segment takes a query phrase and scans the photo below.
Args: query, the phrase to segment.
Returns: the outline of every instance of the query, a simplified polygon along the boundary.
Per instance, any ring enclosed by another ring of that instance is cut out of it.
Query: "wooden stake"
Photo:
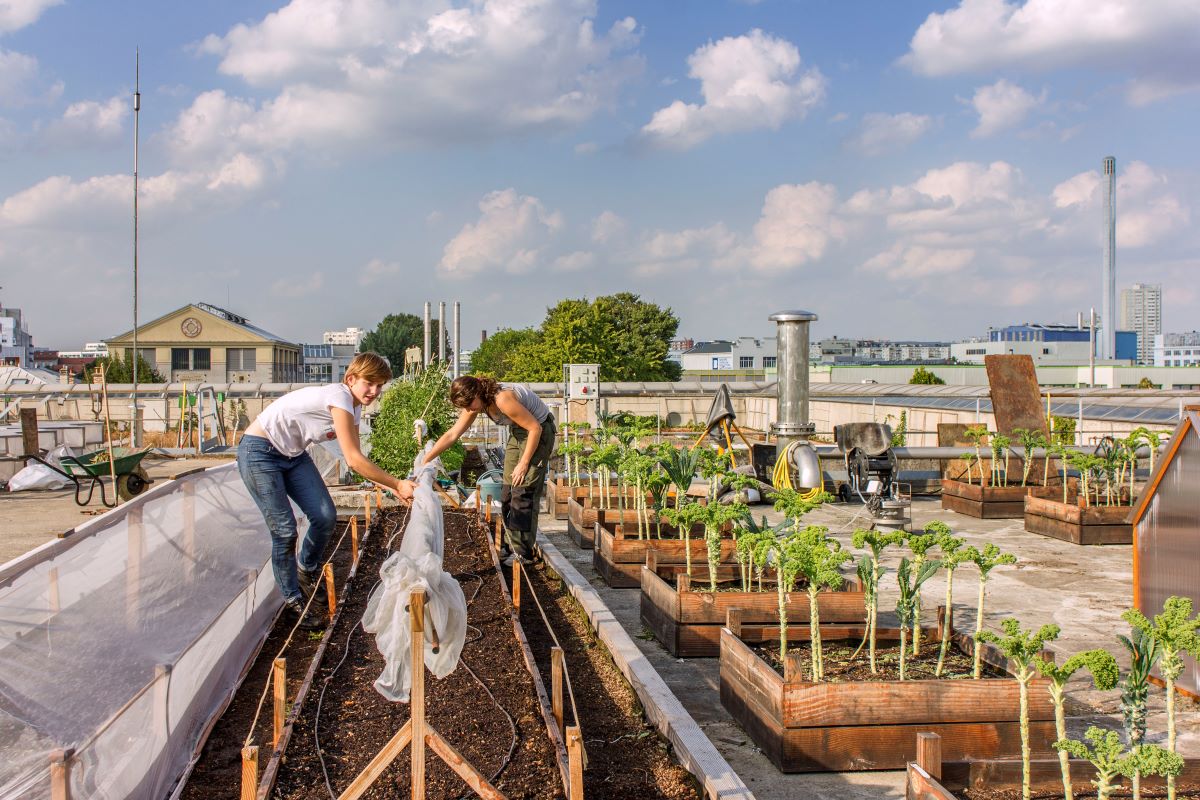
[[[273,747],[278,748],[286,717],[287,705],[287,697],[286,658],[276,658],[273,663],[272,677],[273,689],[273,720],[274,724],[273,739]]]
[[[383,507],[383,499],[382,490],[377,487],[375,491],[375,501],[377,508],[382,509]]]
[[[519,559],[514,558],[512,565],[512,591],[513,605],[515,610],[519,611],[521,599],[521,563]]]
[[[491,526],[492,520],[492,508],[490,496],[488,494],[485,515],[486,522]],[[481,503],[483,502],[481,498]]]
[[[258,764],[259,748],[255,746],[247,746],[242,749],[242,767],[240,800],[256,800],[259,777],[258,772]]]
[[[426,737],[424,683],[424,607],[426,598],[424,589],[417,589],[410,594],[411,646],[411,666],[410,721],[412,726],[411,755],[411,797],[415,800],[425,800],[425,751]]]
[[[328,612],[330,620],[332,621],[336,611],[336,593],[334,579],[334,575],[332,565],[328,563],[324,565],[323,570],[328,601]]]
[[[369,493],[364,493],[363,498],[364,496],[365,525],[369,529],[371,522],[371,497]]]
[[[70,785],[70,767],[73,750],[55,750],[50,753],[51,800],[70,800],[71,796]]]
[[[504,800],[504,796],[493,786],[449,743],[435,730],[430,728],[427,735],[429,747],[435,753],[483,800]]]
[[[916,763],[932,777],[939,780],[942,776],[942,747],[941,738],[938,734],[930,732],[917,733],[917,746]]]
[[[49,567],[48,574],[49,587],[48,592],[48,600],[49,610],[52,615],[59,613],[60,609],[60,597],[58,567]]]
[[[337,800],[357,800],[383,773],[391,763],[411,742],[411,720],[404,724],[401,728],[340,796]]]
[[[555,721],[560,731],[563,731],[563,682],[564,652],[561,647],[553,646],[551,652],[552,711]]]
[[[350,519],[351,533],[351,542],[352,564],[357,564],[359,557],[359,538],[357,521],[357,517],[355,516]]]
[[[40,453],[37,412],[37,408],[24,408],[19,410],[22,437],[23,453],[26,456],[35,456]]]
[[[568,753],[568,767],[569,777],[568,800],[583,800],[583,779],[584,757],[581,736],[579,727],[576,725],[566,728],[566,742]]]
[[[502,547],[503,539],[502,540],[503,528],[503,524],[501,519],[497,516],[495,523],[495,548],[498,552]]]

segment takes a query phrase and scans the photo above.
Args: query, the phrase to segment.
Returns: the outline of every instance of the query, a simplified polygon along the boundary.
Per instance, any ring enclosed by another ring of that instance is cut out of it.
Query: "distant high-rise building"
[[[0,365],[27,367],[33,367],[33,338],[29,332],[25,318],[20,309],[0,306]]]
[[[1162,293],[1161,285],[1150,285],[1137,283],[1121,292],[1121,330],[1134,330],[1137,334],[1137,359],[1140,364],[1154,364],[1154,347],[1155,337],[1162,333],[1161,311]]]
[[[367,332],[362,329],[355,327],[349,327],[342,331],[325,331],[323,335],[323,344],[332,345],[351,345],[356,348],[360,345]]]

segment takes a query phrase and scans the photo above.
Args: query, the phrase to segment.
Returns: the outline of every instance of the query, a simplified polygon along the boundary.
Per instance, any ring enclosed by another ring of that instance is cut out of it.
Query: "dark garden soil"
[[[876,653],[877,674],[871,674],[867,646],[863,647],[856,658],[850,659],[858,647],[858,642],[837,641],[821,643],[825,682],[839,683],[850,682],[891,681],[899,679],[899,643],[890,641],[877,644]],[[906,680],[934,679],[941,641],[923,638],[919,657],[911,657],[911,639],[905,662]],[[973,655],[961,653],[952,643],[947,652],[941,680],[972,679]],[[784,671],[777,643],[752,647],[754,651],[782,676]],[[811,646],[807,641],[788,648],[790,653],[803,653],[803,664],[807,675],[811,657]],[[983,677],[1009,677],[1005,674],[984,662],[982,672]],[[799,622],[808,623],[806,618]]]
[[[273,662],[291,632],[294,621],[283,614],[277,621],[233,700],[212,731],[182,793],[184,800],[236,796],[240,785],[242,766],[241,750],[245,743],[263,691],[269,682]],[[293,702],[320,642],[323,632],[297,630],[282,657],[287,659],[289,704]],[[325,558],[332,556],[336,587],[341,591],[351,566],[350,536],[344,535],[348,522],[339,521],[327,547]],[[270,756],[273,731],[272,698],[268,693],[253,733],[253,744],[260,746],[260,768]],[[364,577],[378,571],[378,548],[364,546],[354,590],[362,592]],[[379,536],[377,530],[366,541],[370,543]]]
[[[1020,785],[1015,787],[971,789],[958,792],[957,796],[966,800],[1021,800],[1022,794]],[[1177,800],[1200,800],[1200,786],[1192,782],[1177,784]],[[1081,786],[1075,779],[1075,770],[1072,769],[1073,796],[1082,800],[1097,797],[1096,791],[1085,784]],[[1030,796],[1031,800],[1063,800],[1064,794],[1060,788],[1056,791],[1043,791],[1033,790]],[[1168,797],[1166,787],[1155,788],[1142,788],[1140,796],[1146,800]],[[1125,787],[1112,790],[1110,798],[1132,798],[1132,790]]]
[[[566,666],[572,684],[588,765],[584,775],[584,796],[592,800],[624,800],[628,798],[663,798],[682,800],[702,797],[691,774],[672,759],[669,744],[646,722],[636,696],[593,633],[585,615],[560,579],[540,565],[525,573],[545,613],[545,621],[532,597],[523,596],[520,619],[546,687],[550,687],[550,650],[554,643],[547,628],[546,620],[563,647]],[[573,722],[570,699],[564,685],[564,719],[567,726]]]

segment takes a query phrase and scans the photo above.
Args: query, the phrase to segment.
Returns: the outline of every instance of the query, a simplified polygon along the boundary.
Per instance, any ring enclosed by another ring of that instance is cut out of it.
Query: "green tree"
[[[424,334],[422,317],[409,313],[388,314],[372,331],[365,335],[360,346],[361,351],[374,351],[388,359],[395,374],[403,373],[405,361],[405,351],[409,348],[415,346],[423,347]],[[437,320],[431,320],[431,359],[438,355],[438,338],[439,324]],[[446,346],[446,352],[450,353],[450,347]]]
[[[448,397],[449,380],[445,366],[435,362],[426,370],[419,371],[395,381],[380,399],[380,410],[372,422],[370,458],[380,467],[396,475],[408,475],[421,446],[415,435],[414,423],[418,419],[424,420],[428,427],[428,438],[435,440],[451,427],[457,418],[457,411],[450,403]],[[448,471],[458,469],[466,452],[461,443],[457,443],[441,455],[441,462]]]
[[[909,381],[909,384],[931,385],[945,385],[945,380],[941,378],[931,371],[921,367],[917,367],[914,371]]]
[[[522,381],[560,381],[562,374],[562,365],[568,363],[599,363],[602,378],[607,381],[652,381],[675,380],[680,376],[679,366],[666,360],[669,344],[678,330],[678,320],[672,311],[640,299],[638,295],[626,292],[595,299],[566,299],[550,308],[540,328],[538,340],[526,343],[511,355],[508,379]]]
[[[84,368],[84,381],[90,383],[98,368],[103,365],[107,384],[123,384],[132,383],[130,364],[131,358],[120,359],[115,356],[109,355],[95,360]],[[146,360],[138,356],[138,383],[165,383],[166,379],[162,374],[150,367]]]
[[[503,329],[495,332],[472,353],[470,363],[470,371],[474,374],[486,373],[500,380],[509,380],[514,357],[525,348],[534,347],[538,344],[541,334],[532,328],[522,329]]]

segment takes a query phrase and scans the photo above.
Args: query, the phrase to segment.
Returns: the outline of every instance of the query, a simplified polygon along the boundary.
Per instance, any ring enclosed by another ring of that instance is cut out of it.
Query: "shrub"
[[[454,424],[458,413],[448,400],[449,377],[444,366],[435,362],[428,368],[395,381],[385,392],[380,401],[380,410],[373,420],[370,440],[372,460],[382,468],[396,475],[406,475],[411,471],[415,458],[421,447],[414,435],[414,421],[422,418],[428,426],[428,436],[435,440]],[[461,466],[465,453],[463,446],[458,442],[440,456],[445,469],[452,471]]]

